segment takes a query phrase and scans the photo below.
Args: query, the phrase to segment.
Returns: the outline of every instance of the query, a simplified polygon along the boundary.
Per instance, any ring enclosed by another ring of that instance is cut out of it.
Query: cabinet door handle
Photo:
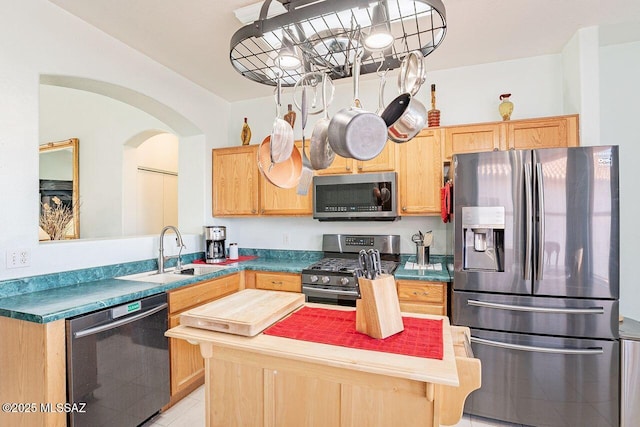
[[[407,209],[406,205],[405,207],[404,205],[402,208],[403,211],[406,211]]]
[[[417,296],[417,295],[421,295],[425,296],[429,295],[429,292],[425,291],[424,291],[421,293],[417,291],[414,291],[413,294]]]
[[[284,283],[281,281],[272,281],[272,284],[277,285],[281,285]]]
[[[258,213],[257,212],[256,209],[252,209],[251,213],[254,214]]]
[[[363,170],[363,166],[361,165],[359,165],[358,168],[358,170],[362,171]]]
[[[351,170],[351,167],[350,166],[346,166],[346,170],[349,171]]]

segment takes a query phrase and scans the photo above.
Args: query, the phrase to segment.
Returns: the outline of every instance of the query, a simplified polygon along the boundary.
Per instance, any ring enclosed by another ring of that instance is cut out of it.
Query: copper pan
[[[270,136],[267,136],[260,145],[257,152],[257,160],[259,168],[264,177],[272,184],[280,188],[292,188],[298,185],[302,171],[302,159],[299,150],[294,146],[291,156],[285,161],[278,163],[272,163],[271,160]]]

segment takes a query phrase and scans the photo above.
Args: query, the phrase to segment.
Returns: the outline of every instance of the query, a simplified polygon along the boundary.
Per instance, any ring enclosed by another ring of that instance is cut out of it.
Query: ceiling
[[[271,95],[273,88],[250,81],[234,70],[229,61],[230,39],[234,32],[242,26],[233,13],[235,9],[252,4],[257,0],[49,0],[58,6],[230,102]],[[427,70],[439,70],[534,56],[559,53],[579,28],[600,25],[600,45],[606,45],[640,40],[640,0],[442,0],[446,9],[447,33],[441,46],[426,58]]]

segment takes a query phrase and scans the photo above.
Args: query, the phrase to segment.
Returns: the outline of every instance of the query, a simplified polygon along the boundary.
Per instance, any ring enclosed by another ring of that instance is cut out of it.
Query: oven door
[[[302,291],[305,296],[305,302],[345,306],[355,307],[356,301],[359,297],[358,291],[349,291],[343,290],[322,288],[310,285],[302,285]]]

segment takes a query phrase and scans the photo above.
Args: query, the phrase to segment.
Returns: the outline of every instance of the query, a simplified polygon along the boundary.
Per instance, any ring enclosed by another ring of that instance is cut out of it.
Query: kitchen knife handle
[[[538,246],[538,254],[535,280],[543,280],[544,251],[545,231],[545,210],[543,184],[543,172],[541,163],[536,163],[536,175],[537,197],[537,209],[538,225],[539,223],[537,240]]]
[[[532,207],[533,200],[532,191],[532,185],[531,168],[530,164],[524,164],[524,171],[525,193],[525,244],[524,267],[524,280],[531,280],[531,275],[532,241],[533,236]]]

